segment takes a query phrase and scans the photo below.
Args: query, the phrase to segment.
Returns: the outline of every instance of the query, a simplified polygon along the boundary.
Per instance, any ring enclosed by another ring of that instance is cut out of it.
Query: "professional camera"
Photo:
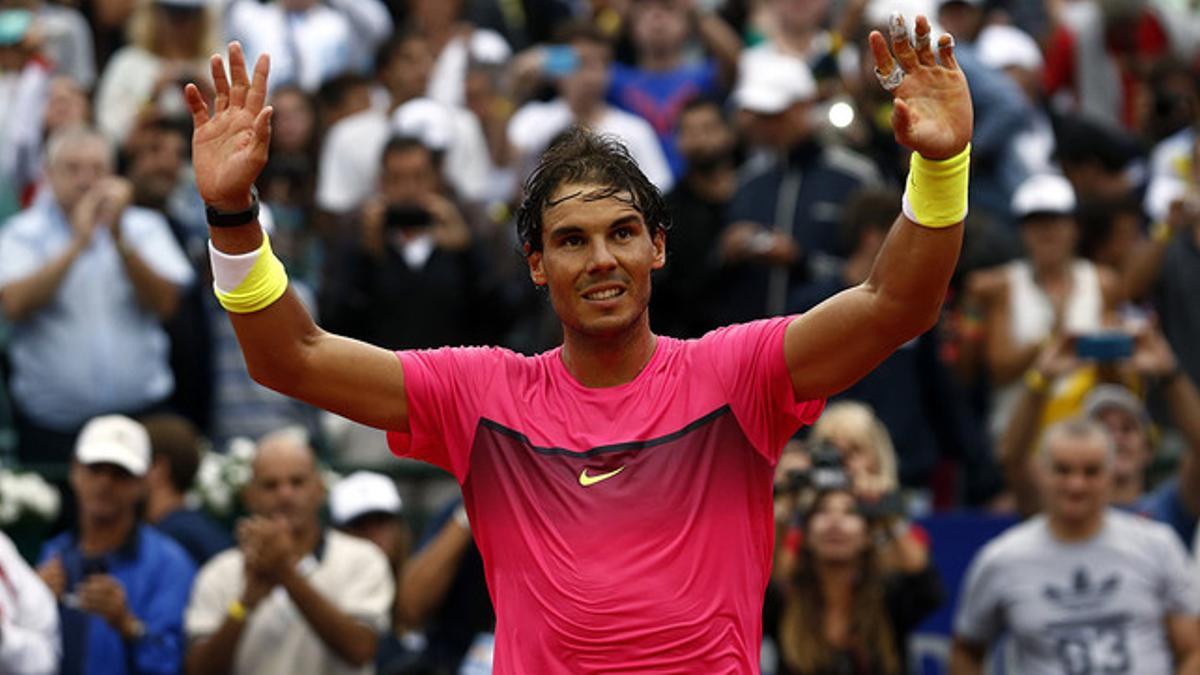
[[[787,472],[781,484],[776,486],[777,492],[796,493],[809,489],[819,492],[827,490],[846,489],[851,486],[851,479],[844,466],[841,453],[831,442],[823,441],[814,447],[809,453],[811,463],[808,468],[791,470]]]

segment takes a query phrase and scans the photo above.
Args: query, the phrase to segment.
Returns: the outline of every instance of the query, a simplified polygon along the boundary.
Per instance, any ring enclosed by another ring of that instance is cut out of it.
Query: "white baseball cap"
[[[402,510],[402,502],[400,496],[392,479],[382,474],[366,471],[357,471],[342,479],[334,485],[331,491],[329,504],[331,516],[335,524],[341,526],[363,515],[380,512],[399,516]]]
[[[770,115],[780,113],[796,102],[812,100],[817,94],[816,83],[808,66],[802,59],[782,53],[768,46],[754,48],[743,52],[740,59],[738,81],[732,97],[738,107],[752,112]]]
[[[76,460],[86,465],[105,463],[117,465],[138,477],[144,476],[149,468],[151,453],[149,437],[143,425],[127,417],[119,415],[110,415],[92,418],[83,428],[76,442],[75,455]]]
[[[1010,206],[1015,218],[1022,219],[1033,214],[1046,214],[1065,215],[1074,213],[1076,206],[1076,197],[1072,186],[1066,178],[1055,174],[1038,174],[1028,178],[1016,189]]]
[[[1007,25],[992,25],[985,28],[980,34],[976,42],[976,48],[980,59],[986,65],[999,70],[1011,67],[1017,67],[1031,71],[1040,71],[1044,65],[1042,53],[1034,39],[1027,33],[1015,27]]]
[[[455,111],[442,103],[426,98],[417,98],[402,104],[392,113],[392,126],[395,132],[401,135],[415,138],[432,151],[447,151],[453,143],[456,134]]]

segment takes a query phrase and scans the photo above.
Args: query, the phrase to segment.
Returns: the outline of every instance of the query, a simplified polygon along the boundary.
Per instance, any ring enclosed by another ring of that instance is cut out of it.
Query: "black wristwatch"
[[[206,216],[208,224],[212,227],[224,228],[241,226],[251,222],[258,218],[260,206],[257,188],[252,185],[250,191],[252,203],[249,208],[235,212],[221,211],[206,203]]]

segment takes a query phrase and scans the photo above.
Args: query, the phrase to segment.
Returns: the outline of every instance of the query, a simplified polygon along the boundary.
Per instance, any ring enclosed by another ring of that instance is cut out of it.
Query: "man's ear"
[[[547,284],[543,264],[543,255],[541,251],[532,251],[530,244],[524,243],[523,248],[527,262],[529,266],[531,279],[536,286],[544,286]]]
[[[666,239],[667,235],[664,228],[659,227],[655,232],[652,238],[653,244],[655,248],[655,254],[652,269],[662,269],[666,263]]]

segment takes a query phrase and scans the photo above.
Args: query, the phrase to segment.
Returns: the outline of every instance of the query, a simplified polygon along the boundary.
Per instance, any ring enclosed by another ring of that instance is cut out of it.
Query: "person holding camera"
[[[810,505],[802,511],[799,521],[800,542],[797,563],[784,581],[768,591],[764,625],[778,647],[780,658],[778,673],[785,675],[894,675],[908,672],[907,636],[944,601],[940,578],[924,546],[900,517],[879,512],[877,502],[863,501],[847,480],[843,484],[819,488]]]
[[[1122,296],[1121,285],[1115,273],[1074,255],[1079,232],[1075,218],[1076,196],[1071,183],[1061,176],[1046,174],[1030,177],[1017,188],[1011,206],[1027,255],[1004,266],[975,273],[967,280],[967,312],[980,314],[982,321],[982,346],[993,393],[989,426],[994,437],[999,437],[1008,424],[1021,389],[1023,374],[1027,377],[1046,338],[1061,334],[1080,335],[1098,333]],[[1066,396],[1071,391],[1069,377],[1048,383],[1052,397]]]
[[[433,347],[446,344],[474,344],[480,340],[478,311],[481,301],[481,279],[485,278],[483,261],[472,241],[472,232],[460,207],[444,191],[435,153],[416,138],[397,136],[388,141],[381,153],[380,194],[363,208],[359,241],[343,242],[339,268],[327,285],[322,314],[331,328],[392,349]]]

